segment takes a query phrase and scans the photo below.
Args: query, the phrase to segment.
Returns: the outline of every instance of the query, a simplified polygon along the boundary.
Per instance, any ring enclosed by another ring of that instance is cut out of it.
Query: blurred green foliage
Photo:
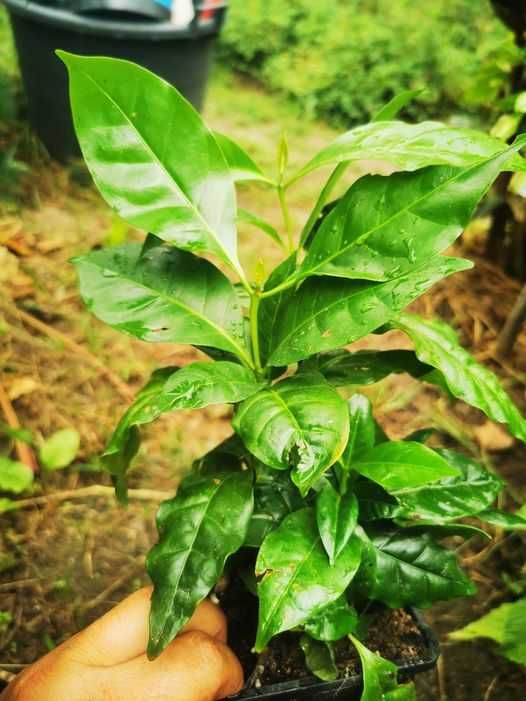
[[[17,107],[16,102],[17,81],[16,80],[17,74],[16,55],[5,9],[0,6],[0,122],[13,120],[16,116]]]
[[[440,117],[456,113],[470,113],[481,116],[488,111],[515,56],[511,35],[493,14],[488,0],[436,0],[432,3],[416,3],[412,0],[293,0],[230,0],[230,10],[221,41],[222,57],[233,67],[242,69],[272,88],[285,92],[300,102],[307,113],[349,125],[367,120],[392,96],[404,90],[418,88],[427,89],[405,111],[405,116],[412,118]]]

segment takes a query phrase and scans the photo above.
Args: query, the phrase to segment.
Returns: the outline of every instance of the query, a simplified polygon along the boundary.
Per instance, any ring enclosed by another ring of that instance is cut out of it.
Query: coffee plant
[[[467,516],[498,526],[512,518],[492,506],[504,485],[501,479],[461,453],[428,447],[420,434],[390,441],[375,420],[369,400],[359,389],[401,372],[437,386],[504,424],[517,439],[526,441],[526,422],[489,370],[477,363],[459,344],[455,332],[441,320],[428,320],[403,310],[439,280],[471,267],[471,262],[442,254],[461,235],[477,204],[502,170],[525,171],[526,163],[518,153],[526,141],[522,135],[510,146],[486,134],[433,122],[410,124],[396,120],[396,113],[412,95],[407,93],[388,104],[371,123],[352,129],[321,150],[299,172],[288,174],[286,144],[280,144],[277,175],[265,174],[234,141],[208,130],[196,111],[172,86],[137,65],[119,60],[59,54],[69,70],[73,117],[84,157],[101,194],[119,217],[148,233],[143,243],[129,243],[89,253],[75,259],[82,297],[95,316],[116,329],[144,341],[193,345],[210,358],[183,366],[158,368],[121,418],[105,450],[104,461],[121,500],[126,501],[126,472],[140,444],[140,428],[164,413],[221,404],[233,404],[233,435],[199,460],[179,486],[175,497],[161,504],[158,514],[159,541],[148,554],[147,569],[153,583],[148,654],[153,659],[168,645],[215,586],[231,556],[241,549],[253,549],[260,615],[254,649],[260,653],[281,631],[299,630],[308,665],[323,679],[337,678],[332,644],[349,635],[362,660],[365,699],[414,699],[412,685],[397,686],[395,665],[368,651],[359,639],[357,606],[371,600],[392,607],[428,607],[435,601],[473,594],[476,588],[441,541],[454,533],[469,537],[483,530],[457,521]],[[285,237],[253,213],[242,214],[285,247],[287,255],[262,285],[249,281],[238,257],[236,233],[236,184],[251,180],[273,189],[284,220]],[[287,192],[300,178],[325,165],[334,167],[299,236],[293,230],[287,207]],[[395,328],[410,338],[415,350],[354,350],[348,345],[371,333],[380,335]],[[397,172],[364,175],[332,202],[334,190],[351,163],[388,162]]]

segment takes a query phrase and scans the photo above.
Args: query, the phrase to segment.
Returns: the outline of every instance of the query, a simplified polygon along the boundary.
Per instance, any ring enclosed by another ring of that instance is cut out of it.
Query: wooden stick
[[[106,377],[119,393],[124,398],[128,401],[133,398],[133,393],[127,385],[114,373],[109,369],[105,363],[91,353],[85,348],[74,341],[65,334],[39,320],[17,307],[16,310],[18,315],[22,321],[36,330],[48,336],[57,340],[72,351],[86,360],[91,365],[99,370]]]
[[[93,497],[114,497],[115,495],[113,487],[101,485],[92,485],[90,486],[76,489],[60,491],[43,496],[14,500],[8,510],[15,510],[29,508],[34,506],[45,505],[51,502],[56,502]],[[129,489],[128,494],[129,498],[136,499],[140,501],[161,501],[172,497],[173,493],[147,489]]]
[[[10,400],[2,384],[0,382],[0,406],[4,415],[7,424],[11,429],[16,430],[21,428],[21,424]],[[15,450],[19,461],[28,467],[35,473],[37,470],[37,460],[31,447],[19,440],[15,440]]]
[[[499,335],[497,345],[497,351],[500,356],[506,357],[511,351],[522,326],[526,319],[526,285],[524,285]]]

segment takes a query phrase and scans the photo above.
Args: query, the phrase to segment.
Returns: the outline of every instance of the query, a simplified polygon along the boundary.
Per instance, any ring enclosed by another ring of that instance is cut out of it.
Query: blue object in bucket
[[[172,4],[172,0],[154,0],[155,3],[160,5],[168,9],[170,9]]]

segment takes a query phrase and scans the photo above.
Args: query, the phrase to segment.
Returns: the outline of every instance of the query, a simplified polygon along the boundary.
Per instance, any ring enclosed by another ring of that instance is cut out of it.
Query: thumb
[[[125,698],[130,701],[215,701],[237,693],[243,687],[243,674],[241,666],[234,654],[224,643],[198,630],[192,630],[178,636],[170,646],[154,661],[149,661],[144,654],[130,661],[112,668],[104,668],[106,680],[100,678],[106,690],[111,689],[114,698]]]

